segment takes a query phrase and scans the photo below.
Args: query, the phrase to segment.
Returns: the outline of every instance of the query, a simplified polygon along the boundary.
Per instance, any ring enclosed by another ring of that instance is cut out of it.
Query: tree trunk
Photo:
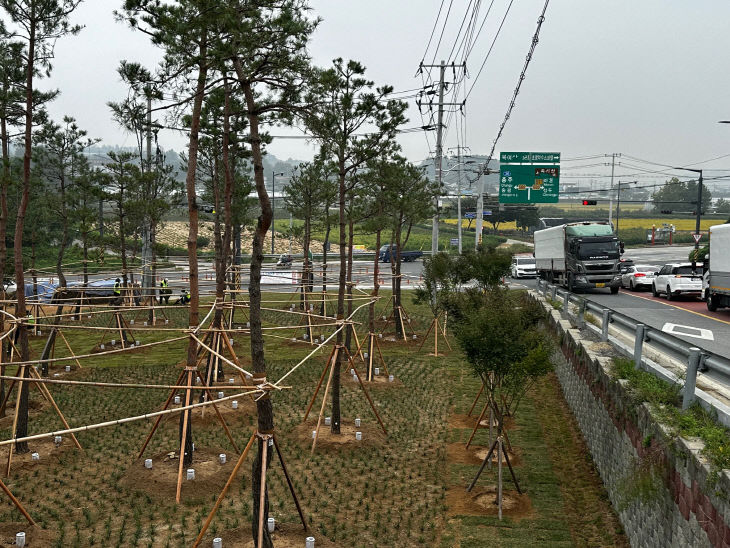
[[[66,205],[65,181],[62,173],[60,184],[60,201],[62,228],[62,234],[57,257],[56,271],[58,278],[58,283],[59,287],[66,288],[66,280],[63,271],[63,260],[68,242],[69,235],[68,224],[68,215]]]
[[[261,268],[263,261],[263,241],[272,223],[273,214],[272,205],[265,188],[264,171],[262,160],[261,139],[259,132],[259,121],[252,87],[250,82],[244,79],[239,64],[236,67],[243,90],[246,103],[250,134],[252,158],[254,166],[254,180],[261,210],[254,233],[250,266],[249,299],[250,339],[252,366],[258,382],[262,382],[266,377],[266,368],[261,313]],[[259,439],[257,453],[252,466],[252,497],[253,501],[252,532],[255,546],[261,548],[274,548],[267,526],[269,508],[268,485],[264,488],[263,529],[263,547],[258,546],[258,537],[259,533],[258,520],[260,509],[262,454],[264,440]],[[268,394],[256,401],[258,421],[257,425],[259,434],[272,434],[274,430],[273,404],[270,398]],[[269,461],[272,452],[268,451],[267,456]]]
[[[401,304],[401,294],[400,290],[401,274],[401,225],[400,223],[395,233],[396,243],[394,284],[393,304],[394,302],[394,315],[396,336],[402,339],[404,335],[402,321],[403,323]]]
[[[345,180],[346,174],[343,156],[339,161],[339,277],[337,307],[337,319],[344,319],[344,305],[346,289],[346,266],[347,262],[346,247],[346,218],[345,207],[346,195]],[[336,352],[336,360],[333,365],[334,369],[332,376],[332,404],[331,433],[336,434],[341,434],[340,385],[342,352]],[[343,329],[337,332],[336,345],[342,346],[344,339]]]
[[[2,178],[0,181],[0,299],[5,300],[5,285],[7,252],[6,243],[8,213],[7,194],[10,176],[9,137],[7,133],[7,128],[6,113],[0,117],[0,141],[2,153]],[[5,376],[5,355],[6,341],[0,342],[0,376]],[[0,378],[0,401],[4,399],[5,391],[5,380]],[[0,313],[0,332],[5,332],[5,315]],[[3,92],[7,95],[8,89],[8,85],[5,81]],[[0,412],[0,419],[6,415],[4,407]]]
[[[320,315],[325,316],[326,312],[326,308],[325,304],[327,285],[327,264],[329,240],[331,229],[331,224],[327,213],[326,220],[326,224],[325,235],[323,244],[322,275],[322,283],[323,299],[322,301]]]
[[[351,216],[348,222],[348,234],[347,257],[346,289],[347,293],[347,317],[351,316],[353,310],[352,289],[353,252],[354,228],[354,221]],[[351,344],[353,336],[353,332],[354,326],[349,325],[346,330],[346,339],[345,344],[349,351],[351,351]],[[352,208],[352,196],[350,200]]]
[[[33,86],[36,26],[32,23],[29,30],[27,66],[26,71],[26,95],[23,170],[23,187],[16,220],[14,243],[14,259],[17,303],[15,316],[22,319],[26,318],[26,308],[22,250],[24,222],[29,200],[29,194],[31,179],[31,160],[33,113]],[[25,437],[28,432],[28,383],[24,382],[21,390],[15,437]],[[20,359],[28,362],[30,355],[26,324],[21,322],[17,327],[20,347]],[[27,441],[16,444],[16,453],[25,453],[29,451]],[[27,367],[22,367],[22,377],[27,376]]]
[[[376,250],[373,268],[373,291],[372,295],[374,298],[370,303],[368,309],[368,317],[369,333],[375,333],[375,312],[376,298],[378,297],[380,285],[379,284],[379,251],[381,244],[381,231],[379,228],[376,232]],[[368,354],[373,360],[375,354],[374,341],[374,337],[368,336]],[[373,380],[372,372],[369,367],[366,370],[366,375],[369,382]],[[379,215],[382,210],[379,206]]]
[[[199,50],[199,63],[195,97],[193,103],[188,150],[188,161],[186,177],[186,187],[189,217],[188,248],[190,295],[188,326],[197,326],[199,322],[199,297],[197,252],[198,218],[195,183],[199,139],[200,119],[207,75],[207,64],[205,60],[207,52],[206,34],[204,30]],[[184,443],[186,450],[184,466],[188,466],[192,461],[193,455],[191,450],[188,456],[187,448],[192,446],[192,429],[191,410],[187,410],[180,416],[180,438],[182,434],[182,426],[186,414],[188,426]],[[186,367],[191,369],[196,367],[198,344],[191,336],[188,341],[188,347]]]

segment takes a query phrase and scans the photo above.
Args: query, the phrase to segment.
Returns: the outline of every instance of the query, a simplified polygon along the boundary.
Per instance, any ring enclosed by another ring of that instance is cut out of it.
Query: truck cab
[[[600,288],[609,288],[612,294],[617,293],[621,284],[620,267],[620,257],[623,251],[623,245],[613,231],[612,225],[606,222],[594,222],[587,221],[566,224],[534,232],[536,265],[539,275],[549,281],[562,284],[570,290]]]

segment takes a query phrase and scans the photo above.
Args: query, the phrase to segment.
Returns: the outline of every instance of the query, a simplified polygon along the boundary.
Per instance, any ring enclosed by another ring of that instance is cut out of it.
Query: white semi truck
[[[713,312],[722,307],[730,307],[730,224],[710,226],[709,265],[705,261],[705,276],[707,285],[705,291],[706,302],[708,310]]]
[[[613,231],[612,225],[607,222],[593,222],[588,221],[564,224],[534,232],[536,268],[539,276],[551,282],[561,284],[570,290],[596,288],[609,288],[612,294],[617,294],[621,283],[620,270],[620,255],[623,251],[623,245]]]

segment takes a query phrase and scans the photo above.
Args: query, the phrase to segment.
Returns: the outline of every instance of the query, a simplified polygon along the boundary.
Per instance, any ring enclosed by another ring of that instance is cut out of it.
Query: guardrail
[[[611,323],[619,324],[625,333],[633,334],[634,340],[633,358],[635,366],[656,374],[652,368],[643,367],[643,342],[650,342],[661,353],[680,356],[687,364],[687,372],[683,392],[683,409],[696,400],[696,376],[698,370],[709,370],[717,372],[730,379],[730,360],[720,355],[688,345],[686,341],[641,323],[609,307],[599,305],[544,280],[537,279],[537,291],[553,301],[562,302],[561,314],[564,319],[574,318],[576,325],[581,328],[586,326],[585,312],[595,312],[600,320],[600,325],[596,326],[600,332],[601,340],[605,342],[609,341],[609,327]],[[571,313],[570,302],[578,306],[575,314]]]

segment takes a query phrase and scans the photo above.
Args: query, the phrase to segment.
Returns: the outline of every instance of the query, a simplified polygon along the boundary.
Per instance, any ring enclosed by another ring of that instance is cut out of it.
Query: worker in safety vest
[[[32,313],[28,312],[27,317],[27,324],[30,326],[34,326],[35,324],[35,319]]]
[[[173,291],[169,289],[168,280],[165,278],[160,282],[159,301],[161,305],[164,299],[165,304],[169,304],[169,298]]]
[[[175,304],[182,304],[184,305],[189,303],[191,299],[191,296],[189,290],[183,289],[182,288],[180,297],[178,300]]]
[[[120,278],[116,278],[114,286],[113,293],[115,298],[114,300],[114,304],[121,304],[122,301],[121,296],[121,290],[122,286]]]

